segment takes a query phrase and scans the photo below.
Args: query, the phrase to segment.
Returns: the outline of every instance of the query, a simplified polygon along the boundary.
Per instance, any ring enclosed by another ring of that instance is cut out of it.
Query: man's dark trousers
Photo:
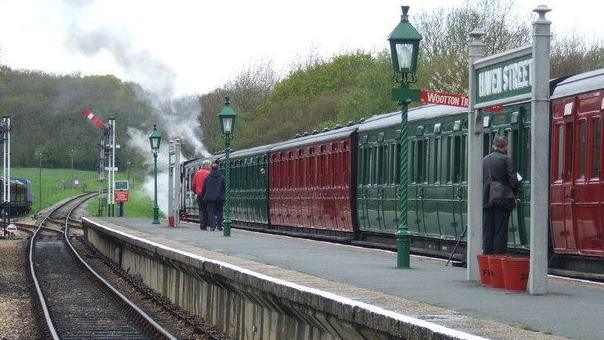
[[[207,212],[208,216],[208,225],[211,230],[218,229],[222,229],[221,225],[222,221],[222,202],[218,201],[206,201]]]
[[[509,209],[497,207],[493,207],[489,208],[483,209],[483,254],[504,254],[507,252],[508,230],[508,223],[511,210]]]
[[[208,214],[206,205],[203,201],[199,195],[197,199],[199,211],[200,229],[205,230],[207,229],[208,221]]]

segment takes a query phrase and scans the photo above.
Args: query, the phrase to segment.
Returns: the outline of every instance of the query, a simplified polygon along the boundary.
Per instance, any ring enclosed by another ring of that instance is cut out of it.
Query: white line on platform
[[[481,340],[485,338],[456,330],[427,321],[415,318],[376,306],[337,295],[329,292],[279,279],[225,262],[206,258],[192,253],[177,249],[152,241],[125,233],[100,224],[85,217],[81,218],[99,227],[150,245],[156,247],[217,265],[267,281],[301,291],[321,296],[341,303],[347,305],[364,309],[374,313],[389,317],[402,322],[431,330],[433,332],[461,339]]]

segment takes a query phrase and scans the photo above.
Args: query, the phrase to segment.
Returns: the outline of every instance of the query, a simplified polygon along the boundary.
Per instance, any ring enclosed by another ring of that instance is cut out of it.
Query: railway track
[[[172,335],[128,299],[93,270],[76,252],[70,234],[70,228],[76,223],[70,218],[74,209],[94,194],[84,194],[64,203],[53,210],[40,222],[31,239],[29,253],[30,270],[33,284],[40,308],[43,313],[48,335],[54,339],[70,339],[93,338],[116,339],[132,338],[141,339],[176,339]]]

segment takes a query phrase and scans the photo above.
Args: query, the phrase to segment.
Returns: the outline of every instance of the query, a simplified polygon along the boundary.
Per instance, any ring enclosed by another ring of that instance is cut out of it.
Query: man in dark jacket
[[[508,144],[507,139],[503,136],[499,136],[494,137],[493,146],[494,151],[483,158],[483,183],[484,187],[483,196],[483,254],[505,254],[507,251],[508,229],[509,216],[515,204],[514,199],[508,204],[501,204],[495,205],[491,203],[490,194],[490,187],[493,182],[499,182],[504,186],[508,186],[514,194],[518,194],[519,184],[516,172],[511,158],[507,156]]]
[[[216,229],[222,230],[223,207],[225,188],[225,179],[221,172],[217,163],[213,163],[212,166],[212,170],[206,179],[203,188],[202,196],[207,208],[208,216],[208,225],[212,231]]]

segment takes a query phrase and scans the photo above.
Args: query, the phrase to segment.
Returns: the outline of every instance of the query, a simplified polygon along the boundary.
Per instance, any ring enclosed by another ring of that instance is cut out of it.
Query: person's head
[[[209,169],[211,168],[212,164],[212,162],[211,161],[206,159],[202,163],[202,168]]]
[[[220,170],[218,169],[220,168],[218,163],[212,163],[211,166],[212,171]]]
[[[506,137],[501,135],[496,135],[493,141],[493,149],[499,151],[506,153],[507,153],[508,149],[508,142]]]

